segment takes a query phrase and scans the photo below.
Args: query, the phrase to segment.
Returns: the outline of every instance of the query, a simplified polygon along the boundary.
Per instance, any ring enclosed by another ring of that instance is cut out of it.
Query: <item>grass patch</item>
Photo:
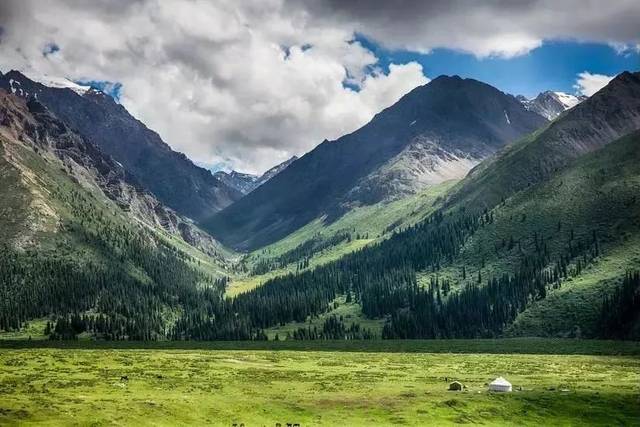
[[[44,332],[48,319],[44,318],[38,319],[31,320],[25,323],[20,330],[14,331],[0,331],[0,340],[45,340],[49,338],[44,333]]]

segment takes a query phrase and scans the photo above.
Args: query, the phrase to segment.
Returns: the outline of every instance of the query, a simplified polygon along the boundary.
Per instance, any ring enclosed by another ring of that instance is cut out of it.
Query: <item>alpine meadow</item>
[[[607,2],[549,1],[435,1],[179,0],[101,1],[96,2],[9,0],[0,4],[0,425],[218,425],[222,426],[533,425],[640,425],[640,32],[640,4],[629,0]]]

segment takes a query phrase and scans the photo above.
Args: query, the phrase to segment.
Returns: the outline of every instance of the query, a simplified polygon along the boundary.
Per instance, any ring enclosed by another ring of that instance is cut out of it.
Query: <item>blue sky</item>
[[[406,63],[414,60],[422,65],[425,75],[432,79],[442,74],[451,75],[455,74],[476,79],[490,84],[505,92],[516,95],[520,94],[531,97],[545,90],[556,90],[573,93],[577,74],[586,71],[593,74],[616,75],[623,71],[640,71],[640,55],[637,50],[619,53],[613,48],[605,44],[566,42],[546,42],[540,47],[524,55],[511,58],[490,57],[486,58],[478,58],[474,55],[447,49],[436,49],[427,54],[404,51],[391,51],[359,35],[356,40],[375,53],[380,60],[378,65],[387,73],[389,63]]]
[[[99,90],[112,97],[115,101],[119,102],[121,97],[123,85],[119,82],[114,82],[103,80],[77,80],[76,83],[85,86],[90,86]]]

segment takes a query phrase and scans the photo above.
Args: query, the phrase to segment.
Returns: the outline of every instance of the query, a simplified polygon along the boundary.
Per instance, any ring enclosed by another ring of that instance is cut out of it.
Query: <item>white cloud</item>
[[[426,51],[439,47],[458,49],[482,57],[495,55],[509,57],[524,54],[548,39],[592,40],[621,45],[639,45],[640,9],[636,0],[609,1],[606,14],[597,0],[556,2],[551,0],[470,2],[463,0],[344,1],[340,0],[215,0],[95,0],[87,3],[76,0],[0,0],[0,70],[14,68],[78,80],[103,80],[122,83],[121,101],[125,107],[163,137],[174,149],[185,152],[192,159],[210,164],[222,162],[243,171],[260,172],[294,154],[304,153],[324,139],[334,139],[363,125],[379,110],[393,103],[404,93],[428,80],[417,63],[392,65],[388,74],[379,72],[375,54],[352,39],[357,31],[392,47]],[[343,86],[343,82],[360,87],[359,92]],[[51,42],[61,49],[51,52]]]
[[[89,8],[81,2],[60,0],[43,2],[16,0],[11,2],[11,21],[0,23],[5,29],[0,46],[0,69],[14,68],[83,80],[106,80],[122,83],[121,103],[133,114],[158,133],[175,149],[184,152],[194,160],[207,163],[223,162],[243,171],[261,172],[279,162],[308,151],[324,139],[334,139],[363,125],[379,110],[390,105],[411,89],[428,81],[417,63],[392,65],[388,74],[374,71],[378,60],[373,53],[353,40],[352,30],[329,25],[312,24],[306,12],[286,9],[281,0],[209,1],[148,0],[133,2],[98,1]],[[61,50],[44,56],[41,51],[54,42]],[[358,92],[343,86],[344,81],[362,88]]]
[[[578,74],[574,87],[578,93],[582,95],[591,96],[597,92],[609,83],[615,76],[610,76],[598,74],[592,74],[586,71]]]
[[[494,0],[475,1],[461,0],[302,0],[288,0],[290,7],[299,7],[302,2],[316,20],[335,23],[352,28],[391,48],[401,48],[425,52],[438,48],[449,48],[471,53],[479,57],[495,56],[508,57],[524,54],[539,46],[546,40],[568,40],[589,41],[621,45],[636,45],[640,43],[640,32],[637,27],[640,20],[640,3],[636,0],[616,0],[607,2],[605,7],[601,0],[520,0],[516,1]]]

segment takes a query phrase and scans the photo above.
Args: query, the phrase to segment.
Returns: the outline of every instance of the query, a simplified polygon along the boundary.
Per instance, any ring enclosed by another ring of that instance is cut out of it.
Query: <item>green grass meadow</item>
[[[640,425],[640,343],[627,343],[569,340],[514,339],[510,340],[440,341],[305,342],[234,343],[176,343],[6,342],[0,346],[0,425],[222,425],[269,426],[293,424],[308,425],[449,425],[458,423],[494,425]],[[498,376],[503,376],[513,383],[514,393],[488,393],[486,384]],[[467,388],[464,392],[447,392],[448,382],[454,379],[463,382]]]

